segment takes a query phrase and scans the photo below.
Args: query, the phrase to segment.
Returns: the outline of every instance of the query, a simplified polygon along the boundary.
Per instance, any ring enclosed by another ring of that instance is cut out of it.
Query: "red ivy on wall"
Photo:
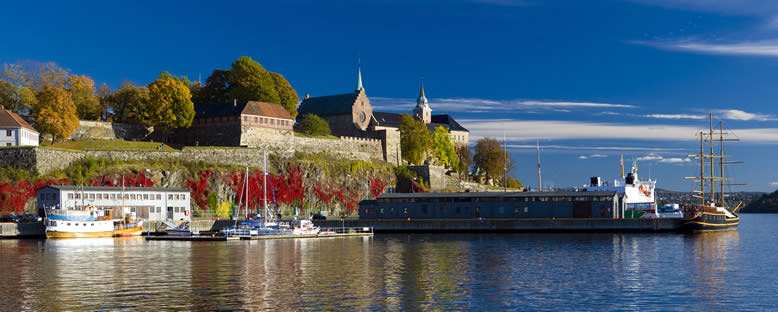
[[[68,184],[68,180],[64,178],[58,180],[50,179],[42,180],[38,180],[33,183],[24,180],[14,183],[7,182],[0,184],[0,213],[5,214],[14,213],[18,215],[21,215],[27,202],[31,199],[37,196],[37,190],[48,185],[59,185]]]

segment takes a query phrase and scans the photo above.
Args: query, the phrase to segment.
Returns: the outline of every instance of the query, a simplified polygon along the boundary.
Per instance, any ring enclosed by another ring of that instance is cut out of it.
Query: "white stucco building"
[[[92,206],[98,210],[113,210],[113,216],[130,215],[140,219],[161,221],[170,220],[190,220],[191,212],[190,191],[182,188],[139,187],[101,186],[57,186],[53,185],[37,189],[37,207],[41,214],[44,208],[67,209],[81,210],[85,207]]]
[[[18,115],[9,110],[6,110],[1,103],[0,106],[0,146],[39,146],[39,132],[26,122]]]

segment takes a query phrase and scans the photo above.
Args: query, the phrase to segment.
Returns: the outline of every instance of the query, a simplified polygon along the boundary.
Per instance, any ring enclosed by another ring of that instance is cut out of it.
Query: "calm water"
[[[409,234],[377,235],[373,238],[346,238],[221,242],[147,242],[142,239],[0,240],[0,264],[3,274],[0,284],[0,310],[17,311],[178,310],[519,310],[722,311],[765,311],[778,309],[778,242],[778,215],[743,215],[739,231],[698,234]]]

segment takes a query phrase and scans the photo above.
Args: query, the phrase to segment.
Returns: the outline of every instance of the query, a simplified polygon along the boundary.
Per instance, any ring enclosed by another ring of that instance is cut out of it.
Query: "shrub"
[[[294,126],[294,131],[305,134],[311,136],[328,136],[332,133],[328,124],[325,120],[318,116],[313,114],[305,114],[298,121]]]

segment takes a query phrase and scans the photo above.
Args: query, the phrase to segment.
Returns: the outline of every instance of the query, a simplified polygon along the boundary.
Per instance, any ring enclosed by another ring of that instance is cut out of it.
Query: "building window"
[[[143,198],[144,200],[148,200],[149,198],[148,199],[148,194],[143,194]]]
[[[102,200],[102,194],[97,194],[97,198],[95,199],[99,200]]]
[[[135,200],[136,198],[135,194],[131,194],[130,197],[131,200]]]
[[[168,200],[172,200],[173,199],[173,195],[172,194],[168,194]]]
[[[70,193],[68,195],[68,199],[72,200],[73,198],[74,200],[74,194]]]
[[[7,146],[12,146],[12,143],[7,143],[6,147]]]
[[[6,136],[10,137],[11,135],[12,137],[12,130],[6,130]]]
[[[161,195],[160,194],[156,194],[156,200],[161,200]]]

